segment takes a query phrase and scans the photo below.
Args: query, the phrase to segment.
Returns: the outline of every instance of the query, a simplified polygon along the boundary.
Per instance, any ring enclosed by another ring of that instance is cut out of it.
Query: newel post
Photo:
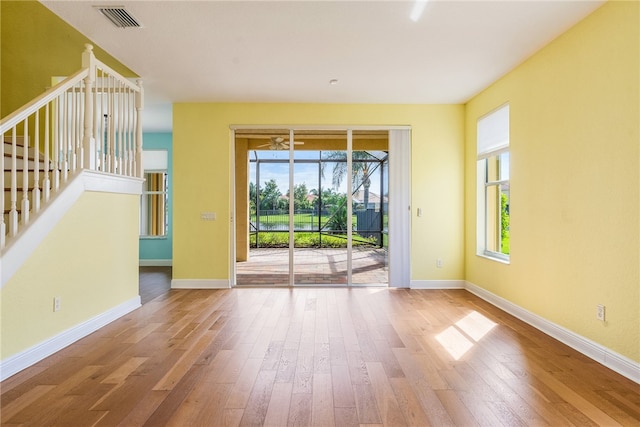
[[[139,90],[136,94],[135,104],[136,112],[136,137],[135,160],[136,168],[135,173],[137,177],[142,178],[144,175],[144,171],[142,159],[143,142],[142,131],[142,111],[144,107],[144,95],[143,82],[140,78],[137,82]]]
[[[94,99],[93,86],[96,73],[96,60],[93,51],[93,46],[90,44],[85,44],[85,50],[82,56],[82,67],[88,70],[88,74],[84,81],[85,88],[84,99],[84,128],[83,139],[81,148],[81,152],[79,156],[81,163],[79,168],[96,169],[96,146],[93,127],[94,121],[93,113]]]

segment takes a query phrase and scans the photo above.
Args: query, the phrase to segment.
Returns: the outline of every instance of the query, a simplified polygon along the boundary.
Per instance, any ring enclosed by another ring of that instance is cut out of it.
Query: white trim
[[[89,170],[83,170],[82,173],[84,184],[85,191],[116,193],[121,194],[141,195],[143,187],[144,179],[135,177],[130,177],[112,174]]]
[[[347,201],[346,205],[347,211],[347,218],[353,218],[353,129],[347,129],[347,172],[346,176],[347,192]],[[348,219],[347,224],[347,285],[351,287],[353,278],[353,252],[353,221]],[[383,205],[381,197],[381,216],[383,211],[382,207]]]
[[[47,207],[31,217],[30,223],[21,230],[19,235],[9,241],[2,253],[2,265],[3,263],[1,282],[3,287],[18,270],[21,266],[66,213],[71,206],[77,201],[84,190],[84,185],[80,175],[76,175],[66,184],[66,188],[62,189],[52,197]]]
[[[229,209],[231,213],[230,223],[231,231],[231,239],[229,247],[229,273],[230,287],[234,287],[237,285],[236,264],[236,247],[237,235],[236,218],[237,214],[236,207],[236,155],[235,130],[230,130],[229,140],[230,148],[230,173],[231,177],[230,182],[230,205]]]
[[[271,129],[280,130],[285,129],[289,130],[300,131],[332,130],[341,131],[345,131],[349,129],[356,131],[363,130],[379,130],[383,131],[390,130],[411,130],[411,126],[405,125],[344,125],[232,125],[229,126],[231,130],[249,130],[256,129],[273,130]]]
[[[519,306],[472,283],[467,281],[465,286],[466,290],[519,319],[576,350],[588,357],[635,382],[640,384],[640,364],[603,346],[539,316]]]
[[[390,265],[389,282],[388,286],[406,288],[410,288],[410,266],[411,245],[410,236],[411,208],[410,204],[411,196],[410,184],[411,178],[411,126],[405,125],[275,125],[246,125],[230,124],[230,131],[231,159],[232,169],[230,189],[231,193],[232,231],[231,236],[232,240],[229,245],[231,255],[229,260],[230,264],[229,270],[231,287],[236,286],[236,247],[235,224],[232,219],[238,214],[235,210],[235,173],[236,169],[235,142],[235,132],[239,130],[264,129],[289,130],[291,140],[296,131],[332,130],[339,131],[348,131],[372,130],[389,131],[389,151],[391,160],[391,150],[392,139],[402,140],[404,147],[401,153],[396,153],[398,176],[395,180],[398,190],[397,194],[402,196],[391,202],[389,215],[391,216],[391,205],[397,204],[399,213],[395,221],[398,229],[397,235],[398,243],[393,244],[394,250],[390,252],[389,261]],[[294,274],[291,274],[294,263],[290,260],[290,281],[289,286],[298,286],[293,283]],[[391,277],[395,277],[395,286],[391,284]],[[352,198],[351,192],[348,191],[348,200]],[[398,138],[391,138],[395,132]],[[354,285],[348,279],[348,286]],[[352,152],[348,150],[348,160]],[[390,180],[390,192],[395,191],[391,189],[391,177]],[[292,145],[289,151],[293,151]],[[402,206],[406,206],[406,212]]]
[[[289,171],[288,169],[289,186],[288,191],[290,196],[289,199],[289,230],[288,235],[289,239],[288,256],[289,260],[288,264],[289,268],[289,285],[291,288],[294,284],[295,278],[295,261],[294,256],[295,234],[295,200],[294,196],[295,162],[295,154],[294,150],[295,142],[295,133],[293,129],[289,129],[289,139],[292,143],[289,144]],[[258,236],[256,233],[256,244],[258,244]],[[256,184],[259,189],[260,183],[256,183]],[[257,210],[259,210],[260,206],[256,206]]]
[[[172,279],[171,284],[171,289],[227,289],[231,287],[229,279]]]
[[[172,266],[172,259],[140,259],[139,262],[139,266]]]
[[[411,280],[410,285],[410,289],[465,289],[466,282],[463,280]]]
[[[389,130],[389,183],[388,191],[390,195],[388,207],[389,225],[389,287],[396,287],[405,288],[410,286],[411,280],[411,129]]]
[[[1,281],[2,288],[18,270],[67,212],[77,201],[84,191],[106,192],[137,195],[141,195],[144,179],[128,177],[87,170],[83,170],[74,176],[55,194],[47,205],[39,213],[32,216],[28,225],[21,228],[19,235],[9,240],[6,247],[1,251],[2,264]]]
[[[28,349],[7,358],[0,362],[0,381],[2,381],[66,347],[136,309],[141,306],[140,296],[135,297],[116,306],[103,313],[96,316],[68,329]]]

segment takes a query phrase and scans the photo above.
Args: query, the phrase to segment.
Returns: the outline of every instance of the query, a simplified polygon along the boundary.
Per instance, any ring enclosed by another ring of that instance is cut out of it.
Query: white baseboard
[[[465,281],[461,280],[412,280],[410,286],[411,289],[465,289]]]
[[[634,361],[584,337],[545,319],[525,309],[470,282],[466,282],[465,288],[470,292],[508,313],[554,338],[601,364],[635,382],[640,384],[640,363]]]
[[[137,296],[110,309],[105,312],[66,330],[26,350],[0,361],[0,382],[9,377],[49,356],[99,329],[115,320],[140,307],[141,303],[140,297]]]
[[[228,279],[172,279],[171,284],[171,289],[226,289],[230,288],[230,283]]]
[[[172,259],[140,259],[139,262],[139,266],[172,266]]]

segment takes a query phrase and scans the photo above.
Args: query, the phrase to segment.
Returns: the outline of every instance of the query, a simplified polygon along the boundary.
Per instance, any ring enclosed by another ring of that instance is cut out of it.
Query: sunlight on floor
[[[476,311],[472,312],[436,336],[437,341],[443,346],[455,360],[458,360],[488,333],[496,326],[496,323],[490,320]]]

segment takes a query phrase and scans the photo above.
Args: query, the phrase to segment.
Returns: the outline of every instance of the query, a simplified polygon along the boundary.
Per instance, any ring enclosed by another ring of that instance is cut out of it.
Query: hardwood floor
[[[169,290],[145,304],[141,308],[1,383],[1,425],[116,426],[215,426],[258,425],[371,426],[524,425],[545,426],[640,425],[640,386],[622,377],[464,291],[319,288],[244,288],[229,290]]]
[[[141,298],[141,303],[145,304],[153,299],[166,293],[170,290],[171,286],[172,271],[172,267],[146,266],[141,266],[139,269],[139,294]]]

